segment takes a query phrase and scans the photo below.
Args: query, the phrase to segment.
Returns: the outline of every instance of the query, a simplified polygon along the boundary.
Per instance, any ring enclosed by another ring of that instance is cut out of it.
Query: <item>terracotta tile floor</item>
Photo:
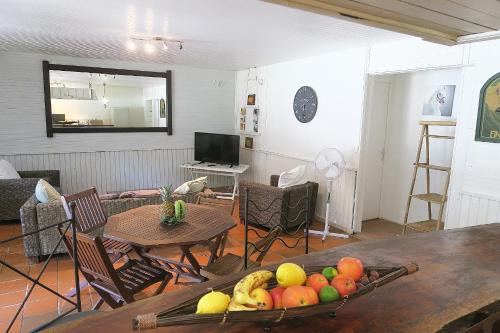
[[[71,308],[70,304],[38,286],[36,286],[10,332],[28,332]],[[6,267],[0,267],[0,331],[2,332],[6,330],[11,319],[15,313],[31,285],[29,281],[21,277]],[[57,255],[49,264],[41,281],[60,293],[64,294],[74,286],[74,282],[71,259],[66,255]],[[31,264],[24,256],[22,240],[17,240],[5,246],[0,246],[0,257],[17,268],[33,277],[37,276],[43,264]],[[303,254],[305,249],[302,240],[297,249],[289,249],[278,243],[275,243],[264,260],[264,264]],[[244,229],[241,224],[237,223],[237,227],[230,231],[226,252],[230,252],[241,255],[243,251],[243,239]],[[310,241],[310,253],[356,241],[359,241],[355,238],[343,239],[330,238],[323,243],[318,237],[311,236]],[[0,224],[0,239],[5,239],[21,233],[20,223],[16,223]],[[90,288],[84,288],[81,293],[83,310],[89,310],[98,300],[96,293]],[[202,251],[194,251],[201,264],[207,261],[207,255]],[[172,285],[171,282],[164,292],[179,288],[189,288],[188,286]],[[162,251],[170,257],[177,257],[180,253],[174,250]],[[139,297],[147,297],[152,292],[152,288]],[[296,241],[287,236],[287,243],[292,244]],[[109,310],[108,305],[103,305],[100,310]],[[233,219],[237,220],[237,208]],[[321,224],[315,228],[320,229]]]

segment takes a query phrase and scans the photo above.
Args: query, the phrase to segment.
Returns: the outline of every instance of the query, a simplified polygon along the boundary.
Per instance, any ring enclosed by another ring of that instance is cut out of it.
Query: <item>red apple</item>
[[[339,274],[332,280],[331,285],[333,287],[337,290],[341,297],[343,297],[352,293],[356,291],[357,290],[355,281],[350,277],[344,274]]]
[[[306,286],[290,286],[283,292],[282,299],[282,303],[283,307],[288,308],[304,306],[311,305],[319,303],[319,299],[317,293],[313,288]]]
[[[337,265],[337,269],[340,274],[343,274],[348,276],[354,280],[354,281],[358,281],[362,277],[364,272],[364,268],[362,263],[359,259],[351,257],[344,257],[339,260],[339,261]]]
[[[255,300],[258,302],[257,307],[260,310],[269,310],[273,308],[273,299],[270,293],[266,290],[262,288],[256,288],[250,292],[250,296]]]
[[[285,288],[281,287],[274,287],[270,292],[271,295],[273,300],[274,308],[277,309],[281,308],[283,307],[282,302],[282,295],[285,290]]]
[[[322,287],[329,285],[329,282],[324,275],[317,273],[313,274],[307,278],[306,282],[306,286],[312,287],[318,294]]]

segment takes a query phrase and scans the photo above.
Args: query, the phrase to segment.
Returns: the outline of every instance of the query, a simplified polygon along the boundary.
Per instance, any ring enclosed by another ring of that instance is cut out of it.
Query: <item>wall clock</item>
[[[295,116],[297,120],[303,123],[307,123],[311,121],[315,116],[317,109],[318,105],[318,101],[317,96],[315,92],[311,87],[307,86],[303,86],[298,89],[295,95],[293,103],[293,108]]]

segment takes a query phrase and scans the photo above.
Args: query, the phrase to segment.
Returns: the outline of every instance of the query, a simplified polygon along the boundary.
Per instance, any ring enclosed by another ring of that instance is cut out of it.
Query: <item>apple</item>
[[[331,285],[333,287],[337,290],[341,297],[343,297],[352,293],[356,291],[357,290],[355,281],[350,277],[344,274],[339,274],[332,280]]]
[[[359,259],[351,257],[344,257],[339,260],[337,265],[337,269],[340,274],[347,275],[355,281],[360,280],[364,273],[364,267],[362,263]]]
[[[273,307],[273,299],[270,293],[266,290],[262,288],[256,288],[250,292],[250,296],[255,300],[258,302],[257,307],[257,309],[262,310],[271,310]]]
[[[322,287],[329,285],[329,282],[325,276],[321,274],[317,273],[313,274],[307,278],[306,282],[306,286],[312,287],[318,294]]]
[[[283,293],[285,290],[285,288],[281,287],[274,287],[270,292],[271,295],[273,300],[274,308],[276,309],[283,308],[282,301],[282,297]]]
[[[282,298],[282,305],[286,308],[290,308],[318,304],[319,302],[318,294],[316,292],[312,287],[304,286],[292,286],[287,288],[283,293]]]

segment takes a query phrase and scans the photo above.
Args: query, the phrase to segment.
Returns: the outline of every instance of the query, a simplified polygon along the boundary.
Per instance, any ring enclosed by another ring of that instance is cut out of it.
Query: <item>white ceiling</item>
[[[82,57],[163,63],[232,70],[264,65],[326,53],[341,49],[358,47],[408,37],[401,34],[365,26],[335,18],[255,0],[51,0],[2,0],[0,15],[0,51],[25,51]],[[138,35],[159,36],[184,40],[184,50],[172,46],[165,52],[157,42],[154,54],[147,54],[140,48],[131,52],[125,46],[129,37]]]

